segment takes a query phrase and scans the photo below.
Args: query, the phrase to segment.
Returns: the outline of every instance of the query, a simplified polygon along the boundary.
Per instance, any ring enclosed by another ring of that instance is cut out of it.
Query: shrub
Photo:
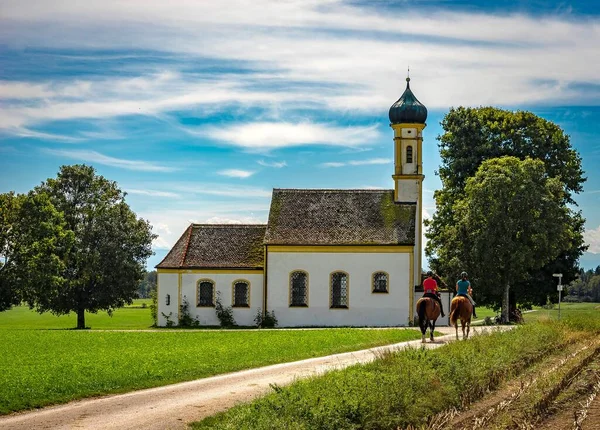
[[[150,306],[149,306],[154,327],[158,326],[158,294],[156,289],[153,289],[150,294],[151,302]]]
[[[221,298],[221,292],[217,290],[215,307],[216,315],[220,322],[221,327],[232,327],[237,325],[234,318],[233,314],[233,310],[231,306],[225,307],[223,306]]]
[[[254,320],[255,323],[258,328],[273,328],[278,325],[278,321],[275,315],[274,311],[266,311],[264,315],[263,314],[261,308],[258,308]]]
[[[180,309],[179,320],[178,327],[197,327],[201,324],[198,319],[191,316],[189,310],[189,303],[186,296],[184,295]]]

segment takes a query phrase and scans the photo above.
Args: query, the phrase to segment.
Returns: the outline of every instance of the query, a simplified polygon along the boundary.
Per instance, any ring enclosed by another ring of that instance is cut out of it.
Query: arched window
[[[215,307],[215,283],[211,280],[206,279],[202,279],[197,282],[197,307]]]
[[[290,307],[308,307],[308,276],[306,272],[302,271],[295,271],[290,274]]]
[[[250,285],[248,281],[243,280],[239,280],[233,282],[233,307],[250,307]]]
[[[406,163],[413,163],[413,149],[412,145],[408,145],[406,149]]]
[[[373,279],[372,293],[388,293],[388,274],[384,272],[375,272],[373,275]]]
[[[348,274],[344,272],[335,272],[330,275],[330,308],[348,308]]]

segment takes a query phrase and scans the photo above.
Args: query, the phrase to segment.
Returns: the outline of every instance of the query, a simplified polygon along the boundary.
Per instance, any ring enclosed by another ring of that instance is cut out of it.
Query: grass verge
[[[153,387],[261,366],[362,349],[420,338],[420,332],[413,330],[326,329],[312,330],[184,331],[134,332],[51,330],[0,330],[0,339],[4,360],[0,360],[0,414],[97,395],[122,392],[143,388]]]
[[[477,336],[466,342],[457,342],[435,350],[415,350],[385,355],[375,362],[329,373],[321,377],[297,382],[285,388],[274,387],[275,392],[250,404],[242,405],[192,425],[196,429],[264,429],[283,428],[306,429],[381,429],[415,427],[426,425],[429,419],[436,414],[452,408],[460,408],[482,397],[485,392],[518,374],[542,357],[553,353],[570,342],[572,330],[583,327],[592,331],[600,328],[600,319],[590,325],[582,321],[567,321],[561,324],[539,323],[523,326],[508,332],[497,332],[490,335]]]

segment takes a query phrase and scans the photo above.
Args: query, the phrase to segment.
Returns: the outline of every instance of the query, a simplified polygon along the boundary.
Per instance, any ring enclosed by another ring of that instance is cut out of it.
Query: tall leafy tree
[[[573,195],[581,191],[585,180],[579,155],[571,146],[569,138],[557,125],[531,113],[522,111],[514,112],[491,107],[471,108],[460,107],[451,109],[441,123],[445,133],[438,137],[441,160],[441,165],[438,172],[442,183],[442,189],[435,191],[436,211],[432,219],[425,222],[428,228],[426,234],[428,240],[426,251],[431,267],[447,277],[455,277],[463,269],[456,263],[464,257],[465,245],[453,235],[454,204],[464,196],[467,180],[474,176],[484,161],[505,156],[513,156],[523,160],[528,157],[541,160],[544,164],[546,175],[558,179],[563,187],[562,205],[574,204]],[[565,283],[572,281],[578,275],[578,259],[586,249],[583,238],[584,220],[580,212],[570,212],[568,222],[572,227],[569,246],[540,268],[533,270],[512,289],[515,300],[522,304],[544,304],[548,294],[556,294],[556,282],[551,273],[561,272]],[[483,304],[499,305],[497,301],[479,294],[476,288],[477,300]]]
[[[32,301],[32,291],[41,288],[46,288],[50,291],[57,291],[64,284],[63,272],[65,268],[65,258],[73,242],[73,235],[66,227],[64,218],[51,203],[48,195],[42,193],[22,195],[12,193],[0,194],[0,311],[6,310],[24,300]]]
[[[48,195],[54,206],[63,214],[66,228],[73,233],[74,242],[65,260],[66,267],[62,274],[64,282],[52,288],[40,285],[31,292],[29,301],[39,312],[50,311],[58,315],[73,312],[77,313],[77,328],[85,328],[85,311],[96,312],[102,309],[110,313],[116,308],[131,302],[136,295],[139,284],[145,273],[145,261],[152,254],[151,243],[155,237],[148,222],[137,217],[124,200],[125,194],[118,188],[116,183],[96,174],[94,168],[86,165],[62,166],[56,178],[47,180],[35,189],[35,193]]]
[[[501,157],[483,162],[475,175],[467,180],[464,195],[453,205],[453,224],[450,232],[454,243],[462,242],[465,246],[459,264],[467,268],[477,283],[482,296],[502,303],[502,318],[506,322],[509,316],[509,291],[521,281],[526,280],[531,272],[542,267],[557,256],[571,243],[572,229],[569,223],[570,211],[564,204],[564,187],[558,178],[548,178],[543,161],[527,158],[522,161],[515,157]]]

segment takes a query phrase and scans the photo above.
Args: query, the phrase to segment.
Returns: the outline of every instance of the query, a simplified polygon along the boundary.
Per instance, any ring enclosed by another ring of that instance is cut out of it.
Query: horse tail
[[[422,300],[418,303],[418,307],[417,311],[419,320],[422,325],[422,321],[426,321],[426,312],[427,300]]]
[[[462,304],[462,300],[458,299],[460,300],[456,300],[456,306],[452,309],[451,310],[449,318],[450,319],[450,323],[451,325],[456,327],[456,323],[460,315],[461,306]]]

